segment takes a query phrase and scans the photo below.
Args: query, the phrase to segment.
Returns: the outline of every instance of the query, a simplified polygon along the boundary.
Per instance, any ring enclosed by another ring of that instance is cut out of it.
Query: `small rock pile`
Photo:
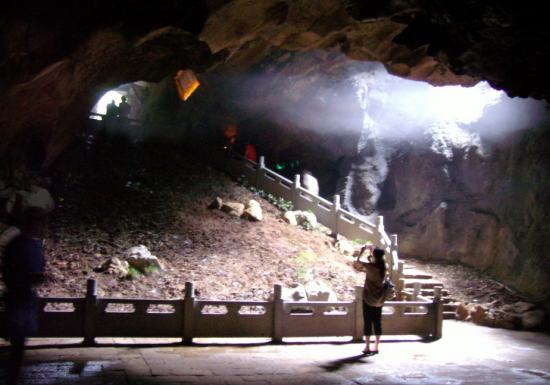
[[[213,210],[215,209],[220,210],[230,215],[243,218],[252,221],[263,221],[263,213],[259,203],[254,200],[249,200],[249,202],[245,204],[236,202],[224,202],[220,197],[216,197],[212,203],[208,207],[208,209]]]
[[[149,275],[155,272],[159,272],[163,270],[163,266],[157,257],[151,254],[151,252],[143,245],[139,245],[126,250],[123,254],[123,259],[121,260],[116,257],[111,258],[98,265],[95,269],[96,272],[102,272],[106,274],[111,274],[116,275],[120,278],[134,279],[139,274],[144,274]]]
[[[499,309],[492,308],[490,304],[462,303],[459,304],[456,311],[458,320],[470,321],[478,325],[496,328],[501,328],[513,330],[537,330],[543,327],[545,322],[545,312],[537,308],[535,304],[524,302],[518,302],[514,304],[506,305]]]

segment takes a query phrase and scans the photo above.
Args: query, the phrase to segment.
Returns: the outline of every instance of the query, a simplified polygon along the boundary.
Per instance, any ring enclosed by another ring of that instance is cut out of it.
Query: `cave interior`
[[[221,151],[227,126],[238,127],[234,151],[242,152],[246,143],[252,143],[270,168],[289,178],[307,168],[319,179],[320,195],[330,200],[337,194],[346,210],[370,218],[383,214],[387,232],[399,235],[400,254],[429,259],[441,259],[471,265],[550,310],[550,237],[549,162],[550,141],[547,102],[550,97],[548,25],[539,1],[531,0],[513,4],[502,1],[376,0],[291,1],[287,0],[200,0],[153,3],[121,1],[72,2],[4,1],[0,15],[0,152],[2,189],[33,179],[38,184],[74,142],[96,137],[109,104],[125,96],[132,107],[128,117],[142,128],[139,134],[131,126],[114,133],[129,142],[170,144],[213,158]],[[182,100],[178,91],[177,71],[196,76],[195,89]]]

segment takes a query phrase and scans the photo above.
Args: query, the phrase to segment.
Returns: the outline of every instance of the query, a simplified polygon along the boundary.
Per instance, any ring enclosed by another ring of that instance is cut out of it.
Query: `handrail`
[[[101,117],[103,121],[106,116],[108,115],[91,112],[89,114],[89,118],[90,117],[94,116]],[[128,118],[123,118],[126,120],[130,122],[135,122],[140,124],[141,125],[145,123],[144,121],[136,119]],[[119,119],[117,118],[121,118],[117,116],[114,116],[114,118]]]
[[[342,236],[352,240],[360,239],[366,242],[370,242],[386,249],[386,258],[390,268],[390,277],[393,281],[398,279],[398,252],[397,235],[388,236],[385,231],[382,216],[377,217],[378,223],[374,224],[353,214],[345,209],[341,208],[339,195],[335,195],[332,203],[318,196],[303,188],[300,184],[300,176],[296,174],[292,181],[265,167],[265,158],[261,155],[257,163],[235,153],[229,161],[228,168],[233,174],[242,176],[254,187],[267,193],[291,202],[296,210],[307,211],[311,210],[317,217],[318,222],[330,229],[335,237]]]
[[[193,338],[214,337],[266,337],[277,343],[286,337],[307,337],[350,336],[354,342],[361,340],[363,332],[362,305],[362,287],[356,286],[354,301],[308,302],[285,301],[282,297],[282,285],[274,285],[274,299],[270,301],[248,301],[198,300],[194,296],[193,283],[188,281],[184,298],[167,300],[149,299],[97,298],[97,280],[90,278],[87,282],[86,298],[39,298],[40,307],[37,337],[83,337],[83,344],[93,344],[97,337],[150,337],[181,338],[183,342],[192,342]],[[415,335],[438,338],[442,337],[443,305],[440,286],[432,302],[415,301],[408,302],[398,301],[385,302],[384,307],[393,308],[394,312],[384,312],[381,320],[386,335]],[[73,303],[73,310],[56,311],[46,309],[47,303]],[[131,312],[106,309],[111,304],[130,304],[135,309]],[[226,307],[227,313],[203,313],[204,307],[210,305]],[[263,307],[265,311],[258,313],[240,313],[241,306]],[[173,310],[165,312],[150,310],[150,305],[170,305]],[[0,333],[6,329],[5,311],[0,309]],[[295,313],[292,308],[312,308],[312,313]],[[345,308],[337,312],[323,311],[330,307]],[[418,306],[427,310],[422,313],[414,311]]]

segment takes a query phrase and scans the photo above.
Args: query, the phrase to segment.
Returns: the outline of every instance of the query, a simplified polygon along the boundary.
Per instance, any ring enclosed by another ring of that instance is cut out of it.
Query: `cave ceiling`
[[[483,80],[514,97],[550,99],[549,58],[550,30],[541,1],[506,2],[499,0],[373,0],[209,0],[149,2],[115,1],[74,2],[23,0],[2,2],[0,13],[0,92],[3,102],[0,109],[0,157],[25,144],[32,138],[40,141],[46,152],[45,166],[53,161],[77,133],[82,122],[102,93],[121,84],[142,80],[157,82],[183,68],[190,68],[199,74],[212,70],[243,71],[261,61],[275,49],[302,51],[339,51],[352,60],[381,62],[390,74],[435,85],[458,85],[471,86]]]

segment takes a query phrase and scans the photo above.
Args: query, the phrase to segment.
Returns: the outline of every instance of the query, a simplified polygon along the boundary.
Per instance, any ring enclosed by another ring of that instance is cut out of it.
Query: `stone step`
[[[433,276],[427,273],[421,272],[422,271],[410,270],[405,270],[403,273],[405,279],[419,279],[428,280],[433,278]]]
[[[446,305],[444,302],[443,307],[443,311],[445,312],[449,311],[456,312],[457,306],[458,305],[447,303]]]
[[[436,286],[440,286],[443,287],[444,285],[440,282],[435,281],[430,279],[405,279],[405,287],[408,288],[413,288],[415,282],[420,282],[421,284],[421,288],[424,289],[432,289]]]
[[[422,288],[421,291],[421,295],[424,296],[429,297],[433,297],[434,295],[434,289],[428,289]],[[442,296],[447,296],[449,295],[449,291],[446,289],[442,289]]]
[[[443,319],[448,320],[456,319],[456,312],[445,312],[444,310],[443,315]]]

